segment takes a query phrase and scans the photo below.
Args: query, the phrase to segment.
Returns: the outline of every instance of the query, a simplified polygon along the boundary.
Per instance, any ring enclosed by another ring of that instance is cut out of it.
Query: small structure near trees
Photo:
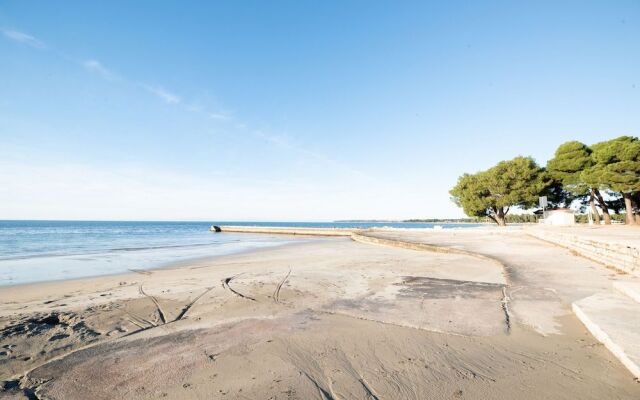
[[[544,217],[541,221],[543,224],[557,226],[562,226],[575,225],[576,221],[575,218],[575,214],[573,210],[568,208],[562,208],[558,209],[550,210],[544,212]]]

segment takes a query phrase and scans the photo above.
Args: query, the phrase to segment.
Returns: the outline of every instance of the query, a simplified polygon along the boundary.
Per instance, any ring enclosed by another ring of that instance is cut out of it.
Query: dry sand
[[[114,276],[1,288],[0,294],[0,398],[79,399],[162,398],[229,399],[639,399],[640,383],[587,332],[570,311],[570,302],[609,284],[619,276],[610,270],[518,232],[474,229],[423,233],[375,233],[381,237],[439,244],[480,253],[491,258],[394,248],[354,242],[347,238],[335,238],[190,263],[172,268]]]

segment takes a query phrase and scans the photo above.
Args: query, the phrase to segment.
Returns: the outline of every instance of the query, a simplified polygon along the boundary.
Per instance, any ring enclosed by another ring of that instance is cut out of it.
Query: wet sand
[[[0,398],[79,399],[155,398],[222,399],[514,399],[569,399],[640,399],[640,383],[572,316],[570,302],[617,280],[620,275],[563,249],[532,239],[520,232],[473,229],[422,233],[393,232],[376,234],[381,238],[435,244],[471,253],[467,254],[412,250],[352,241],[348,238],[334,238],[184,264],[171,268],[104,277],[0,288]]]

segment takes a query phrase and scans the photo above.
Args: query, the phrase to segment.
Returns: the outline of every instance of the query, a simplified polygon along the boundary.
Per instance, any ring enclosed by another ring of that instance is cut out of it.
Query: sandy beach
[[[363,2],[359,1],[36,1],[0,0],[0,390],[0,400],[221,400],[640,400],[640,0],[572,2],[442,1]]]
[[[361,243],[346,237],[334,237],[181,264],[168,268],[117,275],[0,288],[0,399],[57,399],[182,398],[187,399],[540,399],[640,399],[640,383],[589,333],[571,311],[571,303],[626,277],[621,273],[524,234],[523,230],[476,229],[433,231],[391,231],[372,234],[379,242]],[[384,244],[387,239],[427,245],[420,248],[399,248]]]

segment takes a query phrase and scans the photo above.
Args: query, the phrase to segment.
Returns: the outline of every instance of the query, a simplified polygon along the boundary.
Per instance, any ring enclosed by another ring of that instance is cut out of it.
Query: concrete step
[[[640,304],[629,297],[615,292],[605,292],[596,294],[577,301],[572,304],[573,311],[595,338],[604,344],[630,371],[636,378],[640,380]]]
[[[629,297],[640,304],[640,283],[634,282],[630,282],[620,281],[614,283],[613,286],[617,291]],[[640,318],[640,316],[637,317]]]

